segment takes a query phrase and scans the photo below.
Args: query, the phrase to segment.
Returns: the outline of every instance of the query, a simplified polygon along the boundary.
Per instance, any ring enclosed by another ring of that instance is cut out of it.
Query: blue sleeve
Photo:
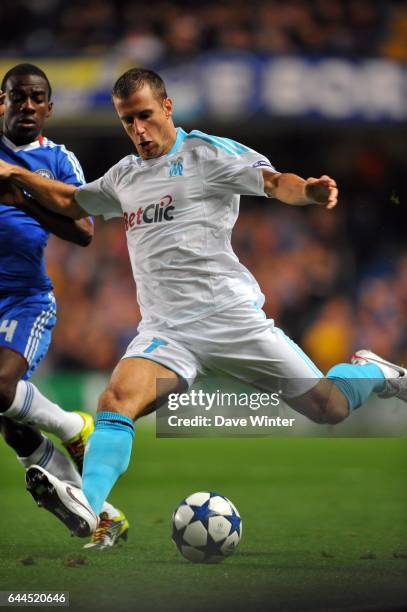
[[[85,184],[85,179],[82,168],[79,161],[73,153],[69,151],[62,145],[59,151],[58,168],[58,175],[56,178],[61,181],[79,187]],[[93,219],[90,215],[89,220],[93,223]]]
[[[85,184],[85,179],[81,165],[75,155],[70,151],[68,151],[63,145],[59,148],[58,155],[58,174],[56,177],[59,181],[78,186]]]

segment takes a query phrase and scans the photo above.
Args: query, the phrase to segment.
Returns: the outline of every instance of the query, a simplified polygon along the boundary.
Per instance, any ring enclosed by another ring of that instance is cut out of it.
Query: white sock
[[[58,405],[52,402],[45,397],[40,392],[32,383],[24,381],[20,381],[17,385],[16,394],[13,402],[9,409],[2,414],[19,422],[35,426],[55,435],[65,442],[72,438],[80,432],[83,426],[83,419],[79,414],[62,410]]]
[[[82,480],[73,463],[58,449],[54,445],[51,440],[43,436],[43,440],[34,452],[28,457],[18,457],[19,460],[26,469],[34,464],[42,467],[59,479],[75,486],[81,489],[82,484]]]

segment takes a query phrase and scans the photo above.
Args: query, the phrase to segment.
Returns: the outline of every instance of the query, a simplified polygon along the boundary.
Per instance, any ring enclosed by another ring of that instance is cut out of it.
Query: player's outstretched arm
[[[333,179],[326,175],[321,176],[320,178],[309,178],[305,180],[295,174],[287,173],[274,173],[263,171],[264,187],[265,191],[269,197],[275,198],[289,205],[303,205],[316,204],[324,206],[328,209],[332,209],[336,206],[338,198],[338,191],[336,183]]]
[[[74,195],[77,189],[75,186],[46,178],[31,172],[19,166],[12,165],[0,160],[0,180],[10,180],[14,184],[30,193],[33,197],[40,205],[53,212],[58,213],[73,219],[81,219],[87,217],[88,213],[82,209],[76,201]]]

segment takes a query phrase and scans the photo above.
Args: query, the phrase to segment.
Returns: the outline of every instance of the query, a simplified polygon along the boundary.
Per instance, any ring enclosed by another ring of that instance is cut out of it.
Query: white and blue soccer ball
[[[239,512],[230,500],[216,492],[198,492],[189,496],[178,506],[173,515],[173,527],[172,538],[178,549],[185,558],[193,562],[219,562],[234,553],[240,541],[242,533],[242,523]]]

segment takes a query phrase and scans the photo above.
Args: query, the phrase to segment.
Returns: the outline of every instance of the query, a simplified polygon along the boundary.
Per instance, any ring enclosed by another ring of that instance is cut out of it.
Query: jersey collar
[[[8,148],[14,152],[28,151],[39,148],[42,143],[42,137],[30,143],[24,145],[18,146],[16,145],[3,134],[2,133],[1,138],[3,143]]]
[[[187,133],[181,127],[177,127],[177,135],[175,141],[173,145],[166,155],[167,157],[178,152],[181,146],[187,135]]]

